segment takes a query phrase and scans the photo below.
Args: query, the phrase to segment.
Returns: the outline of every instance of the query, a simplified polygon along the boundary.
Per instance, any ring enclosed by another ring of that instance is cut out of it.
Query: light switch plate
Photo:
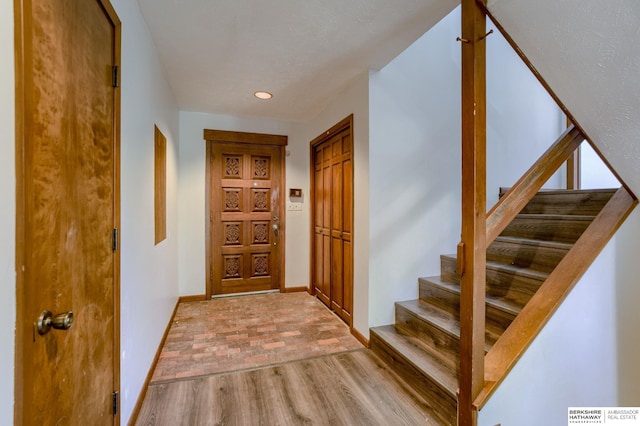
[[[302,203],[287,203],[287,210],[290,211],[302,211]]]

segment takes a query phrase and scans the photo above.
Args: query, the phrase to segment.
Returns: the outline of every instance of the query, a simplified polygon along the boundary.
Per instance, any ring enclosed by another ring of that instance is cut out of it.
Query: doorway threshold
[[[214,299],[232,297],[246,296],[255,295],[267,294],[276,293],[280,293],[280,290],[276,289],[274,290],[267,290],[261,291],[245,292],[235,293],[216,295],[212,295],[210,299]]]

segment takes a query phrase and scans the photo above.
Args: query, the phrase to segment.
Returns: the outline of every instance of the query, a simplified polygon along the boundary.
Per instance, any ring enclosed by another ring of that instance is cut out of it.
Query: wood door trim
[[[310,163],[309,167],[310,173],[310,204],[311,208],[310,229],[310,258],[309,285],[309,294],[316,295],[315,285],[316,267],[315,263],[316,251],[315,239],[316,209],[315,176],[315,148],[325,142],[344,131],[349,130],[351,134],[351,162],[354,163],[354,152],[355,148],[354,137],[353,114],[350,114],[326,131],[319,135],[310,142]],[[351,215],[351,230],[350,237],[353,246],[355,232],[354,211],[355,210],[353,200],[354,189],[353,174],[356,167],[352,166],[351,192],[352,196]],[[352,326],[353,320],[353,291],[352,293],[352,305],[348,306],[350,314],[349,317],[351,323],[348,325]],[[352,248],[351,255],[351,265],[353,265],[354,252]],[[351,282],[353,288],[353,271],[351,271]]]
[[[205,129],[203,136],[205,141],[215,143],[241,143],[246,144],[269,145],[286,146],[288,143],[288,137],[283,135],[263,134],[257,133],[239,132],[216,130]]]
[[[23,323],[22,319],[25,315],[23,307],[25,298],[24,291],[24,276],[21,271],[27,254],[26,233],[26,185],[25,168],[23,164],[26,149],[25,142],[25,110],[26,105],[25,94],[25,66],[23,34],[26,26],[22,0],[14,0],[14,41],[15,63],[15,133],[16,205],[16,244],[15,251],[16,291],[16,330],[14,347],[15,351],[14,370],[14,424],[22,424],[23,400],[23,382],[22,377],[24,369],[24,346],[20,336],[24,335]]]
[[[345,129],[350,128],[353,135],[353,114],[352,114],[337,123],[329,129],[321,134],[315,138],[310,142],[310,147],[313,148],[318,145],[325,141],[330,139]]]
[[[212,220],[211,191],[212,172],[211,168],[214,144],[227,144],[231,143],[280,147],[281,164],[279,172],[281,197],[279,197],[280,219],[280,230],[282,237],[281,241],[286,241],[286,211],[285,207],[286,169],[286,152],[285,148],[288,143],[288,136],[284,135],[266,134],[205,129],[203,135],[206,145],[205,206],[205,280],[205,295],[207,300],[213,296],[212,281],[213,266],[211,259],[212,254],[211,245]],[[280,244],[279,264],[275,266],[280,269],[280,291],[285,292],[285,278],[284,280],[286,244]]]
[[[24,408],[22,376],[25,368],[24,361],[24,346],[21,337],[26,332],[23,328],[25,293],[25,281],[22,268],[31,248],[26,243],[26,226],[28,210],[26,196],[26,186],[28,178],[25,174],[25,153],[26,149],[25,130],[26,126],[32,124],[26,122],[26,79],[25,72],[26,68],[24,51],[25,45],[24,38],[28,37],[27,30],[31,24],[28,17],[24,15],[24,0],[14,0],[15,105],[15,125],[16,213],[15,256],[16,286],[16,321],[14,371],[14,424],[22,424],[22,412]],[[119,230],[121,221],[120,210],[120,187],[121,169],[120,164],[121,94],[120,87],[115,87],[113,93],[114,101],[114,228]],[[113,392],[120,392],[120,248],[114,254],[114,284],[113,301],[114,305],[113,380]],[[114,32],[114,52],[113,65],[121,70],[121,50],[122,24],[114,8],[109,0],[98,0],[108,18],[112,21]],[[120,425],[120,411],[114,417],[114,425]]]

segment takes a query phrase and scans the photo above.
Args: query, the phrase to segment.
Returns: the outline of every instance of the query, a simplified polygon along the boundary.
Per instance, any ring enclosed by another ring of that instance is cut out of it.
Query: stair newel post
[[[485,298],[486,278],[486,78],[486,59],[485,55],[486,19],[484,10],[478,2],[484,3],[484,0],[462,0],[462,35],[460,39],[462,52],[462,223],[461,241],[463,254],[459,267],[461,274],[461,291],[460,322],[461,328],[460,351],[460,374],[458,396],[458,425],[477,425],[477,413],[473,406],[473,401],[484,386]]]

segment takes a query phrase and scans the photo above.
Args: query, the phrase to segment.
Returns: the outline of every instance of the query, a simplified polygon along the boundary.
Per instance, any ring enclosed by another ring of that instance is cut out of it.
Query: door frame
[[[16,298],[16,315],[14,385],[14,424],[21,424],[22,414],[25,409],[23,398],[23,377],[25,373],[23,358],[24,349],[22,335],[28,331],[24,329],[25,278],[22,269],[30,250],[26,243],[26,227],[28,211],[26,199],[26,182],[28,178],[25,174],[26,128],[29,124],[26,119],[26,68],[23,41],[30,29],[30,19],[24,15],[23,0],[14,0],[14,18],[15,88],[15,157],[16,179],[16,227],[15,242]],[[114,290],[114,302],[113,382],[114,392],[120,393],[120,248],[114,251]],[[114,88],[114,229],[120,229],[120,135],[121,121],[120,114],[121,92],[119,86]],[[119,71],[121,63],[121,21],[109,0],[97,0],[100,4],[114,27],[114,65]],[[114,425],[120,425],[120,409],[114,416]]]
[[[310,143],[310,164],[309,168],[310,172],[310,207],[311,211],[310,218],[310,264],[309,287],[308,292],[315,297],[316,293],[314,282],[316,271],[315,259],[316,253],[315,236],[316,203],[315,182],[315,148],[345,130],[349,129],[351,134],[352,142],[351,150],[352,174],[352,186],[351,190],[352,198],[351,221],[352,226],[351,235],[352,241],[355,242],[356,226],[354,222],[354,213],[355,209],[354,196],[354,182],[353,175],[355,175],[354,151],[355,149],[354,137],[353,114],[350,114],[327,130],[315,138]],[[351,313],[351,323],[354,317],[355,292],[352,292],[353,296],[352,306],[348,307]],[[351,255],[351,265],[353,265],[354,251],[352,248]],[[353,271],[352,269],[351,282],[353,286]],[[353,331],[353,323],[349,324]],[[352,243],[354,247],[356,243]]]
[[[282,135],[204,129],[203,136],[206,143],[206,155],[205,159],[206,165],[205,192],[205,255],[206,259],[205,266],[205,299],[211,299],[213,294],[213,271],[211,243],[213,211],[211,206],[212,174],[213,144],[218,143],[224,144],[257,145],[279,147],[281,156],[280,179],[280,194],[279,201],[280,217],[279,221],[280,225],[279,231],[281,236],[278,251],[279,262],[274,266],[278,271],[280,293],[285,291],[285,277],[286,217],[285,203],[286,173],[286,147],[289,137]]]

